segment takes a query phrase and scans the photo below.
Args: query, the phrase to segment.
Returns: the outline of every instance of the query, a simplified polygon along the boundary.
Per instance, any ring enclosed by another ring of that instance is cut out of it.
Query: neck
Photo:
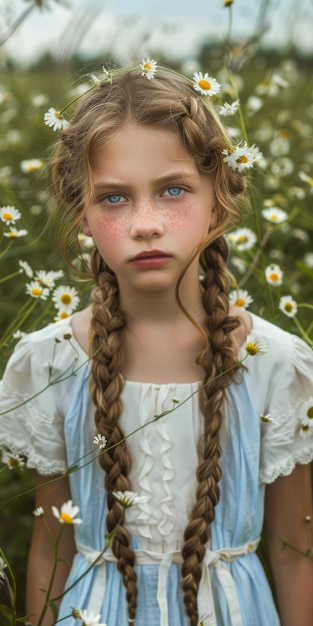
[[[120,290],[120,304],[128,324],[146,323],[151,325],[158,324],[163,322],[176,323],[180,320],[186,321],[187,318],[178,302],[174,288],[161,291],[137,292],[122,287]],[[199,281],[192,287],[184,285],[184,280],[179,288],[179,297],[183,305],[192,318],[198,321],[202,320],[204,315],[202,300],[202,289]]]

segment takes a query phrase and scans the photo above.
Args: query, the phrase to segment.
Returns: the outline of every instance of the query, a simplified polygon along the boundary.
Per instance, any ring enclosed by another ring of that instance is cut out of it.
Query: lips
[[[139,269],[144,270],[151,270],[160,268],[166,265],[171,260],[172,256],[163,251],[157,250],[148,250],[140,253],[131,259],[130,260],[131,265]]]
[[[164,258],[165,257],[169,257],[171,256],[162,251],[156,250],[153,250],[149,251],[145,251],[140,253],[133,258],[132,257],[131,261],[135,261],[141,259],[151,259],[160,257]]]

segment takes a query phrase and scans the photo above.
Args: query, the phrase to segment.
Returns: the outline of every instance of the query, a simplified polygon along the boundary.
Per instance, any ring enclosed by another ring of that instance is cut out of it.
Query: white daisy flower
[[[95,246],[93,237],[85,235],[84,233],[79,233],[78,236],[78,240],[81,245],[88,249],[92,249]]]
[[[52,300],[57,308],[61,310],[69,313],[76,309],[80,301],[77,290],[73,287],[65,286],[66,285],[61,285],[55,289],[52,296]]]
[[[147,59],[143,59],[142,64],[140,64],[140,68],[142,69],[142,73],[141,76],[146,76],[149,80],[154,78],[157,70],[157,61],[153,60],[148,57]]]
[[[52,270],[47,272],[43,270],[38,270],[35,275],[35,279],[42,285],[49,288],[50,289],[54,287],[55,285],[55,281],[60,278],[61,278],[65,275],[64,274],[63,270],[55,271]]]
[[[275,264],[271,264],[265,268],[265,276],[268,283],[274,286],[279,286],[282,284],[283,280],[283,272],[279,266],[279,265]]]
[[[300,408],[300,415],[301,422],[303,425],[307,425],[311,428],[313,428],[313,397],[311,397],[302,404]]]
[[[268,414],[260,415],[260,421],[263,423],[268,423],[270,422],[275,423],[275,421],[271,416],[269,413]]]
[[[34,280],[35,281],[32,281],[26,285],[26,293],[32,297],[44,300],[46,300],[49,294],[49,290],[48,288],[44,288],[39,282]]]
[[[68,311],[62,310],[58,310],[57,314],[54,318],[54,321],[57,322],[61,321],[70,317],[70,313]]]
[[[43,507],[40,506],[38,507],[33,511],[33,515],[36,517],[42,518],[44,515],[44,511]]]
[[[145,496],[140,496],[136,493],[131,491],[125,490],[124,492],[120,491],[114,491],[113,494],[115,498],[119,501],[124,508],[128,508],[135,504],[139,504],[147,501],[147,497]]]
[[[220,92],[220,85],[214,77],[210,77],[208,73],[203,74],[202,72],[194,72],[193,77],[193,88],[197,91],[201,93],[202,95],[213,96]]]
[[[26,335],[26,333],[20,330],[18,330],[13,333],[13,337],[14,339],[18,339],[18,340],[22,338],[22,337]]]
[[[289,317],[294,317],[297,313],[298,308],[297,306],[297,302],[289,295],[280,298],[279,304],[278,307],[283,313]]]
[[[246,309],[253,301],[253,299],[246,290],[239,289],[237,290],[233,290],[229,295],[229,301],[231,306],[237,306]]]
[[[61,524],[81,524],[82,522],[81,518],[76,518],[76,516],[79,512],[79,507],[73,504],[73,500],[69,500],[62,505],[60,512],[55,506],[51,506],[53,515],[58,519]]]
[[[262,108],[263,104],[263,102],[261,98],[251,95],[248,99],[246,103],[246,109],[249,114],[252,114],[258,111]]]
[[[235,100],[230,104],[224,101],[224,105],[220,107],[219,114],[222,116],[231,116],[235,115],[238,110],[240,106],[240,100]]]
[[[310,193],[313,193],[313,177],[310,176],[304,172],[303,171],[299,171],[299,178],[304,182],[308,184],[310,188]]]
[[[20,260],[19,261],[19,265],[22,271],[24,271],[27,277],[32,278],[33,276],[33,271],[31,267],[26,261]]]
[[[288,214],[284,211],[283,210],[276,207],[270,207],[270,208],[263,209],[261,213],[264,218],[269,221],[276,224],[279,224],[283,222],[288,218]]]
[[[36,94],[36,95],[32,97],[32,105],[36,107],[38,107],[42,106],[48,102],[48,99],[46,95],[40,94]]]
[[[232,245],[239,251],[243,251],[251,249],[255,244],[257,240],[256,234],[251,229],[247,228],[240,228],[228,234],[227,237],[228,242]]]
[[[20,165],[22,170],[24,173],[28,173],[42,169],[44,167],[44,163],[42,160],[38,159],[30,159],[28,160],[23,160]]]
[[[6,224],[15,224],[16,221],[21,218],[21,212],[14,207],[12,206],[5,206],[0,208],[0,220]]]
[[[300,426],[299,432],[301,437],[304,438],[310,437],[313,436],[313,428],[311,427],[306,423],[301,423]]]
[[[222,150],[222,155],[224,155],[223,161],[227,163],[232,169],[242,171],[253,167],[254,162],[256,162],[257,151],[256,147],[249,148],[246,142],[244,141],[236,146],[230,147]]]
[[[267,346],[265,341],[260,337],[255,335],[250,335],[252,336],[249,336],[246,342],[245,347],[246,352],[251,356],[255,356],[259,354],[263,354],[267,352]]]
[[[107,445],[107,439],[104,435],[98,434],[94,437],[93,442],[94,444],[98,445],[100,449],[104,449]]]
[[[95,614],[86,609],[80,610],[82,609],[74,609],[72,612],[72,616],[76,619],[80,620],[83,622],[83,626],[106,626],[106,624],[100,624],[99,621],[101,617],[101,615],[99,614]]]
[[[8,238],[17,238],[28,235],[28,231],[24,229],[18,230],[16,228],[12,227],[9,232],[7,232],[3,233],[4,236]]]
[[[2,462],[7,464],[7,465],[10,470],[18,468],[19,469],[24,469],[25,465],[25,463],[24,459],[20,454],[11,452],[4,450],[3,449],[2,456]]]
[[[271,167],[271,170],[274,175],[280,177],[285,177],[289,175],[293,172],[294,168],[294,164],[292,160],[286,157],[276,159],[274,162]]]
[[[50,107],[48,111],[44,115],[44,122],[46,126],[52,127],[53,131],[62,130],[64,130],[68,125],[69,124],[67,120],[65,120],[61,112],[56,110],[52,107]]]

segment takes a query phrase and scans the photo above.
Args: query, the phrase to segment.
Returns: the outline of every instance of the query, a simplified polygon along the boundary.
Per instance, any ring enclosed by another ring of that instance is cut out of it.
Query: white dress
[[[262,566],[255,552],[262,528],[265,484],[273,481],[280,475],[289,475],[297,463],[307,464],[313,457],[313,427],[301,429],[301,423],[308,420],[308,409],[313,406],[313,351],[300,339],[252,314],[253,328],[250,336],[264,339],[268,352],[246,359],[241,384],[229,386],[227,412],[221,434],[223,476],[220,482],[220,500],[215,511],[211,545],[207,547],[198,599],[199,616],[205,626],[279,626],[279,620]],[[71,334],[71,320],[67,319],[24,337],[17,346],[8,364],[0,389],[0,443],[3,448],[27,456],[27,465],[44,475],[61,473],[74,465],[79,469],[69,474],[72,499],[80,508],[81,525],[75,526],[77,550],[58,616],[64,626],[78,624],[71,615],[72,608],[85,609],[101,614],[101,621],[111,626],[128,626],[125,590],[110,550],[104,553],[106,502],[103,484],[104,474],[97,460],[87,464],[100,450],[92,443],[95,432],[93,420],[94,410],[88,392],[89,359]],[[204,424],[198,406],[198,383],[182,384],[158,384],[126,381],[122,396],[124,405],[121,420],[133,461],[130,477],[133,491],[146,496],[147,500],[126,510],[126,522],[136,554],[136,568],[138,579],[138,603],[135,626],[188,626],[180,588],[181,551],[183,534],[193,502],[196,485],[195,470],[198,464],[197,444]],[[176,410],[154,421],[154,417],[173,408]],[[267,423],[259,418],[270,414]]]

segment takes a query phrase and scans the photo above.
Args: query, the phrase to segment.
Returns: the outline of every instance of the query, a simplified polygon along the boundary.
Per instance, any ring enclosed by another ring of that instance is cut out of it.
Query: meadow
[[[230,250],[230,268],[234,276],[230,300],[303,337],[313,348],[313,131],[313,79],[311,69],[312,59],[301,55],[295,50],[278,51],[264,50],[259,42],[234,43],[220,46],[204,46],[199,50],[197,67],[168,59],[166,64],[185,73],[201,70],[215,76],[222,86],[221,94],[215,103],[218,113],[224,104],[240,100],[240,108],[232,115],[222,115],[234,145],[244,140],[261,150],[256,167],[247,170],[250,191],[242,225],[227,236]],[[106,65],[106,58],[88,60],[75,56],[61,66],[48,54],[26,70],[15,65],[3,55],[0,59],[1,68],[0,89],[0,252],[1,258],[0,281],[0,375],[14,347],[24,333],[37,329],[85,305],[88,301],[91,286],[88,280],[78,279],[62,260],[51,198],[51,185],[47,163],[56,134],[44,122],[44,115],[51,106],[59,110],[91,85],[90,74]],[[17,616],[24,613],[25,562],[29,542],[34,504],[32,488],[33,476],[30,471],[6,462],[2,464],[0,471],[1,514],[0,545],[17,582],[16,604]],[[12,593],[3,585],[0,590],[1,625],[15,624],[16,616],[12,608]],[[88,255],[92,242],[81,239],[81,254]],[[74,265],[82,267],[74,248],[71,252]]]

